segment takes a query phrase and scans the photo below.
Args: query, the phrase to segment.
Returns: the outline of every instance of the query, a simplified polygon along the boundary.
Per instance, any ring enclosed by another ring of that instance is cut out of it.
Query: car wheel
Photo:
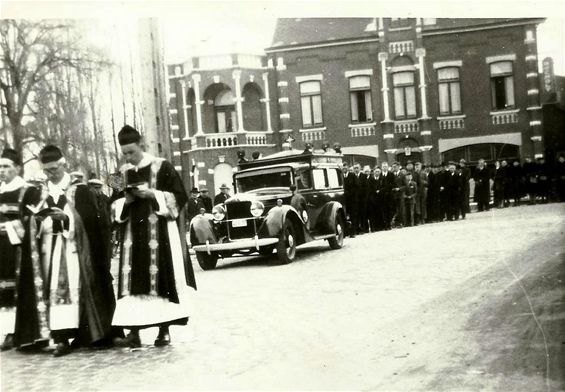
[[[344,234],[345,226],[343,218],[341,215],[338,215],[335,220],[335,231],[336,235],[335,236],[328,239],[328,242],[331,249],[338,249],[342,248],[344,239]]]
[[[211,270],[215,268],[217,264],[218,257],[218,253],[213,253],[209,254],[206,252],[196,252],[196,254],[197,260],[200,266],[203,270]]]
[[[272,254],[274,249],[274,246],[262,246],[264,247],[260,247],[258,253],[259,251],[259,254],[264,256],[268,256]]]
[[[295,259],[296,255],[296,250],[297,242],[296,231],[293,224],[287,219],[284,224],[279,242],[277,244],[277,258],[278,264],[286,264],[291,263]]]

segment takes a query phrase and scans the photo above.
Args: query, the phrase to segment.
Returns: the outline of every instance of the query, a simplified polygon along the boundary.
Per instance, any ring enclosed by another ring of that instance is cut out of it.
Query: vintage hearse
[[[238,171],[233,176],[235,194],[224,203],[214,206],[212,214],[200,214],[190,221],[190,242],[202,269],[206,270],[215,269],[219,257],[225,258],[237,254],[249,254],[255,252],[265,255],[271,254],[275,248],[277,253],[276,263],[283,264],[290,263],[296,258],[296,246],[315,240],[327,240],[332,249],[342,248],[345,230],[346,216],[344,209],[343,179],[341,171],[342,155],[334,152],[319,152],[287,150],[262,158],[240,163]],[[291,205],[292,194],[291,185],[296,185],[296,192],[303,196],[302,208],[296,207],[296,197]]]

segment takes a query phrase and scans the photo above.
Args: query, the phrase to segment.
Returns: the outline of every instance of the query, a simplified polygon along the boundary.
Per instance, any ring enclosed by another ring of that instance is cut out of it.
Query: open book
[[[124,189],[124,191],[129,192],[127,191],[144,190],[148,189],[148,183],[146,182],[138,182],[140,183],[135,183],[127,184]]]

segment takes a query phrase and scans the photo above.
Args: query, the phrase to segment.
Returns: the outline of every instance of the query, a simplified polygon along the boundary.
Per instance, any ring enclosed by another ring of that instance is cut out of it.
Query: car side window
[[[312,176],[315,190],[316,189],[326,189],[327,185],[324,171],[326,170],[322,169],[316,169],[312,170]]]
[[[308,169],[305,169],[297,171],[296,176],[296,185],[298,190],[310,189],[312,188],[310,178],[310,172]]]
[[[327,169],[328,185],[329,188],[337,188],[341,187],[342,183],[342,177],[340,171],[339,173],[337,169]]]

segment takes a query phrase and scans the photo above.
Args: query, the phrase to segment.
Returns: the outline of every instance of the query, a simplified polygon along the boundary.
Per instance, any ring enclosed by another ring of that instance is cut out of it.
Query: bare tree
[[[99,67],[103,62],[92,49],[85,46],[71,21],[19,20],[1,20],[0,26],[0,89],[3,95],[0,107],[8,119],[14,148],[21,150],[27,140],[51,139],[58,134],[63,141],[72,142],[75,136],[65,137],[66,130],[60,120],[65,117],[79,121],[75,116],[82,114],[76,111],[78,103],[73,102],[73,84],[76,73]],[[31,115],[35,125],[31,127],[24,127],[24,118]],[[40,96],[53,98],[48,101],[50,108],[41,107]],[[33,115],[42,111],[44,115],[40,122]],[[65,84],[65,91],[58,87],[52,88],[58,84]]]

